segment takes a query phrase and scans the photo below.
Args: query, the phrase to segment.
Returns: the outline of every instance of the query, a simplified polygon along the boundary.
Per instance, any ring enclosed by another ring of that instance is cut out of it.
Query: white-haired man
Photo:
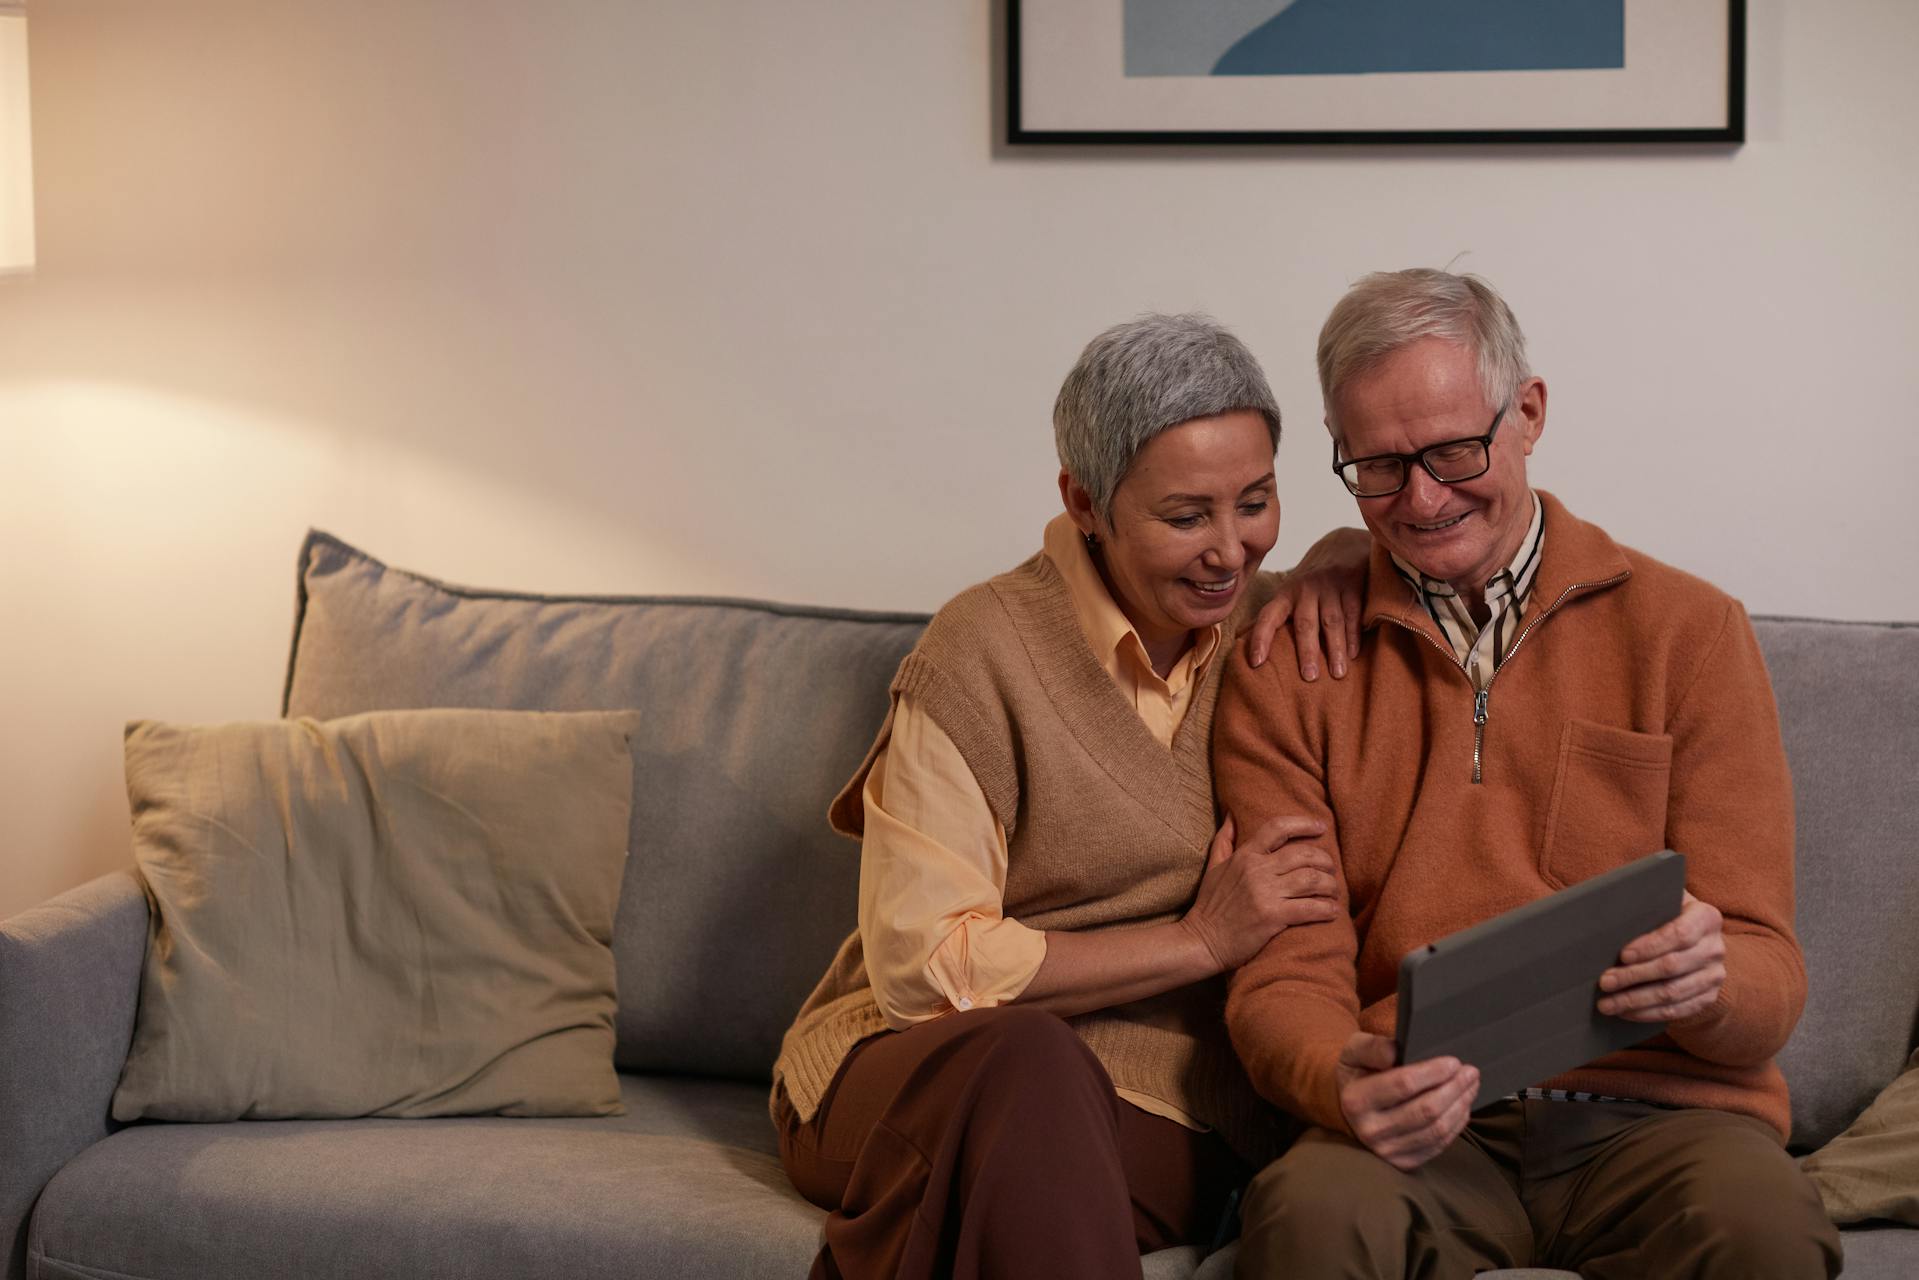
[[[1435,270],[1369,275],[1332,310],[1317,355],[1335,463],[1374,538],[1359,653],[1344,680],[1306,683],[1284,662],[1252,669],[1237,655],[1217,709],[1215,745],[1217,796],[1244,830],[1282,811],[1324,820],[1348,910],[1331,924],[1282,933],[1233,979],[1227,1014],[1234,1041],[1259,1090],[1313,1127],[1247,1191],[1240,1276],[1452,1277],[1500,1267],[1559,1266],[1595,1277],[1815,1277],[1837,1273],[1838,1240],[1813,1191],[1786,1155],[1787,1087],[1773,1062],[1805,999],[1804,965],[1793,933],[1791,792],[1771,691],[1754,635],[1740,604],[1707,584],[1616,543],[1528,484],[1526,463],[1546,424],[1546,385],[1529,371],[1518,323],[1485,281]],[[1666,1027],[1643,1043],[1469,1116],[1478,1080],[1472,1065],[1445,1058],[1394,1065],[1395,973],[1405,951],[1665,846],[1688,855],[1688,893],[1676,919],[1628,945],[1601,981],[1601,1011]]]

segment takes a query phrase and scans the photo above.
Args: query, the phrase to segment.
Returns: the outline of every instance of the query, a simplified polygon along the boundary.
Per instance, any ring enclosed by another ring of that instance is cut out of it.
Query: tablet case
[[[1684,855],[1665,849],[1407,953],[1399,970],[1397,1040],[1402,1064],[1448,1054],[1480,1069],[1480,1084],[1473,1109],[1661,1033],[1664,1023],[1633,1022],[1597,1013],[1598,979],[1629,941],[1670,921],[1680,910],[1685,880]]]

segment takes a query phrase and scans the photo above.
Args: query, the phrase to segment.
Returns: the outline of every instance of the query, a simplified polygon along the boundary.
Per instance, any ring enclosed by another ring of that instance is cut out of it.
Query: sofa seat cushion
[[[821,1214],[793,1191],[779,1164],[763,1087],[718,1081],[621,1076],[625,1116],[552,1119],[481,1117],[137,1125],[123,1130],[76,1156],[49,1184],[36,1207],[29,1237],[29,1273],[50,1280],[106,1276],[164,1280],[219,1280],[224,1277],[527,1277],[794,1277],[804,1275],[816,1250]]]
[[[1841,1276],[1843,1280],[1910,1280],[1919,1274],[1919,1229],[1890,1225],[1843,1229],[1840,1234],[1844,1258]]]

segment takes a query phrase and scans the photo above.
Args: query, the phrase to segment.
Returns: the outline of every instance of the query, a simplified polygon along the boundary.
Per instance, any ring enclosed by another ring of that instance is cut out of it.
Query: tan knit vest
[[[1134,927],[1178,918],[1193,901],[1214,827],[1209,737],[1225,652],[1207,668],[1169,751],[1157,741],[1091,651],[1080,629],[1064,581],[1044,554],[957,597],[939,612],[892,682],[895,695],[909,692],[957,746],[1007,834],[1009,851],[1004,914],[1038,930]],[[1254,1094],[1228,1042],[1223,1024],[1224,980],[1215,980],[1069,1019],[1120,1088],[1160,1098],[1217,1129],[1245,1158],[1262,1162],[1277,1152],[1281,1122]],[[886,1029],[864,969],[858,932],[846,941],[784,1040],[773,1076],[802,1120],[811,1118],[845,1055],[860,1039]],[[836,829],[856,837],[863,833],[862,793],[872,751],[829,811]]]

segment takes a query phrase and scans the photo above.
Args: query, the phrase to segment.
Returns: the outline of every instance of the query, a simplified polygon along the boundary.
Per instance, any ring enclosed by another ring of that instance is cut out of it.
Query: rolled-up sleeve
[[[952,1011],[1011,1002],[1024,990],[1046,956],[1046,935],[1002,915],[1008,848],[1003,830],[955,743],[905,694],[895,705],[889,737],[876,754],[862,791],[865,829],[862,843],[859,918],[865,964],[876,1000],[890,1027],[898,1030]]]

